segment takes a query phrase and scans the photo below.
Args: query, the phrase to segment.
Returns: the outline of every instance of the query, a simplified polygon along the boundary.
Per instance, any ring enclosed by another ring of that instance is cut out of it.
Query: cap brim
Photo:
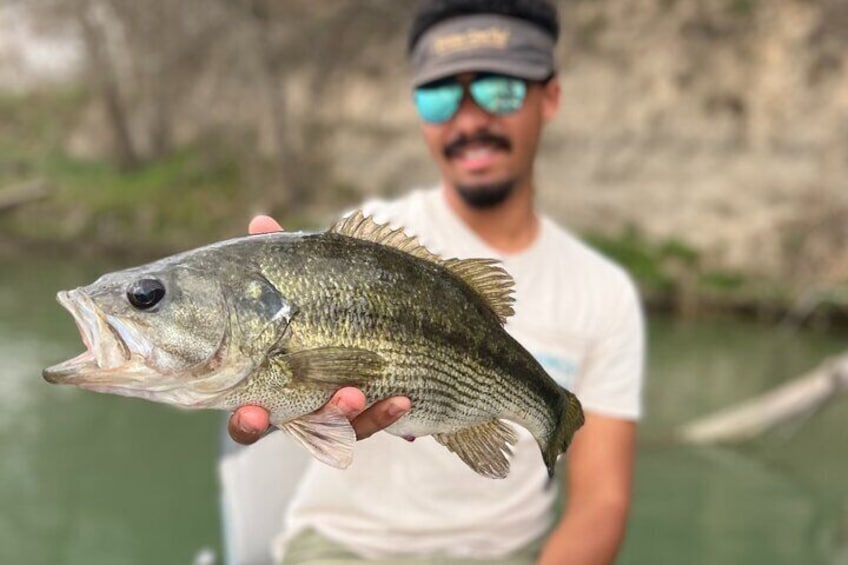
[[[451,61],[446,61],[425,71],[420,73],[412,78],[412,87],[416,88],[425,84],[459,74],[466,73],[475,73],[486,72],[503,74],[529,80],[541,80],[550,76],[553,72],[549,65],[521,62],[504,58],[487,58],[473,57],[465,59],[458,59]]]

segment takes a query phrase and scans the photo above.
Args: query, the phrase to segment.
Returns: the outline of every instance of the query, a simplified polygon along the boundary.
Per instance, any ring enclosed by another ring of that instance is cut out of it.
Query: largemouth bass
[[[377,223],[357,212],[320,234],[281,232],[233,239],[104,276],[88,286],[58,293],[58,301],[73,315],[87,350],[83,354],[44,370],[45,380],[102,392],[131,396],[185,407],[231,409],[250,404],[267,408],[273,424],[292,435],[322,462],[342,469],[351,463],[355,434],[344,414],[329,407],[315,414],[341,386],[355,386],[363,391],[369,404],[397,394],[411,398],[411,410],[385,431],[406,438],[431,435],[481,475],[501,479],[509,473],[509,454],[518,437],[505,419],[527,428],[536,438],[549,473],[584,419],[578,399],[551,379],[537,361],[502,328],[512,309],[512,279],[493,259],[443,260],[400,231]]]

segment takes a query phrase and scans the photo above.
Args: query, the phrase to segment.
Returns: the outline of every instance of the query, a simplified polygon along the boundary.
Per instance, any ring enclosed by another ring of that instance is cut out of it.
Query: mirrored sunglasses
[[[419,114],[425,122],[437,124],[446,122],[452,118],[460,107],[466,89],[474,102],[482,109],[492,114],[503,115],[514,112],[521,108],[526,97],[527,85],[525,80],[503,75],[486,74],[477,76],[465,87],[454,78],[439,81],[416,88],[413,95],[415,104]]]

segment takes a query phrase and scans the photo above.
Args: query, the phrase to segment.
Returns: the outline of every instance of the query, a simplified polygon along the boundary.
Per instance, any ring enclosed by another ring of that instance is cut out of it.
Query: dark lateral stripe
[[[520,413],[519,405],[524,407],[527,424],[533,423],[541,429],[548,429],[551,425],[551,415],[545,411],[545,405],[524,390],[522,395],[522,388],[514,383],[504,382],[502,378],[491,379],[487,384],[488,392],[484,389],[462,381],[462,376],[446,370],[438,363],[424,362],[397,365],[407,373],[406,379],[429,379],[437,383],[437,387],[415,386],[415,390],[430,391],[431,397],[427,400],[435,400],[435,397],[443,397],[455,405],[460,413],[465,405],[470,407],[468,411],[478,411],[494,415],[508,411]]]
[[[518,406],[524,406],[527,420],[534,420],[542,427],[547,427],[546,422],[552,417],[545,412],[544,405],[530,395],[521,394],[520,387],[509,386],[514,383],[503,382],[501,378],[487,384],[488,392],[483,388],[476,387],[464,381],[462,376],[444,369],[442,365],[427,361],[423,363],[398,364],[403,374],[399,380],[404,381],[424,379],[434,382],[436,386],[422,386],[410,385],[418,390],[445,397],[458,406],[479,406],[481,411],[496,415],[508,410],[520,413]]]

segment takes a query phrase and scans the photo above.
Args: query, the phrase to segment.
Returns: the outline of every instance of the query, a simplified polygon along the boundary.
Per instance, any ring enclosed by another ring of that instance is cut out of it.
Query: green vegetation
[[[243,232],[256,198],[245,197],[250,185],[267,185],[265,169],[255,172],[251,184],[245,181],[235,150],[214,138],[183,148],[162,159],[148,162],[136,171],[124,172],[105,160],[93,160],[69,155],[65,148],[74,129],[74,120],[85,113],[87,98],[75,89],[43,95],[22,96],[0,95],[0,193],[31,183],[47,186],[49,197],[11,211],[0,211],[0,233],[7,243],[16,242],[56,249],[110,250],[148,255],[185,248]],[[286,226],[299,227],[309,223],[309,218],[286,218]]]
[[[658,243],[649,241],[634,227],[630,227],[618,236],[591,234],[586,235],[586,239],[604,254],[612,258],[625,267],[638,282],[645,292],[652,295],[663,295],[673,291],[678,284],[683,273],[697,273],[700,260],[698,252],[680,241],[672,240]]]
[[[632,226],[617,236],[590,234],[585,238],[594,246],[626,268],[636,281],[649,304],[671,309],[689,316],[699,315],[718,310],[732,310],[760,315],[772,315],[777,311],[785,311],[793,306],[792,291],[775,281],[766,281],[739,273],[715,269],[707,263],[698,251],[678,240],[654,241],[647,238]]]
[[[730,292],[742,289],[746,285],[746,280],[743,276],[739,274],[716,271],[701,273],[699,281],[703,287],[720,291],[725,291]]]
[[[755,13],[757,6],[756,0],[729,0],[728,5],[729,10],[733,15],[741,17],[750,17]]]
[[[40,179],[53,190],[48,200],[28,207],[1,219],[0,227],[10,235],[35,241],[77,240],[113,248],[134,247],[140,242],[150,249],[176,248],[221,235],[244,221],[244,210],[238,206],[239,172],[232,159],[208,157],[201,149],[189,149],[130,173],[122,173],[106,163],[74,159],[60,153],[54,153],[34,161],[26,161],[29,175]]]

